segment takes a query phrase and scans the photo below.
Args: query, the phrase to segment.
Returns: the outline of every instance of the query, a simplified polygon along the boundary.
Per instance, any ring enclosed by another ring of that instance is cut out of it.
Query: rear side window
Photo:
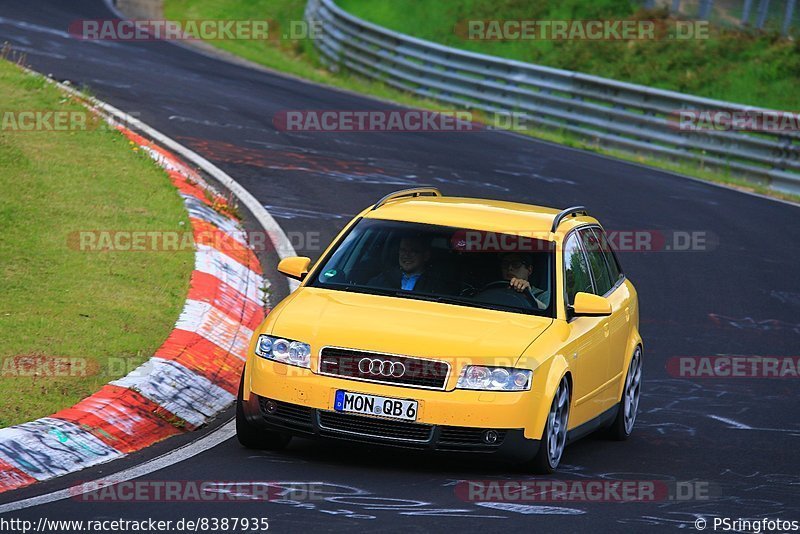
[[[567,300],[569,305],[574,304],[575,295],[579,292],[585,292],[592,293],[592,285],[587,262],[579,243],[577,234],[572,234],[567,240],[564,247],[565,284],[567,295]]]
[[[595,293],[602,296],[609,292],[617,280],[612,281],[606,261],[605,256],[601,249],[599,240],[595,233],[589,228],[578,231],[584,246],[589,262],[590,267],[595,284]]]

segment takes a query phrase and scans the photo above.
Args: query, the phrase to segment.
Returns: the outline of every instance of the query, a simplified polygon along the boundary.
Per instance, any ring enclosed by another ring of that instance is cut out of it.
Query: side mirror
[[[302,281],[308,273],[311,262],[311,259],[307,257],[287,257],[280,261],[277,268],[279,272],[280,272],[286,276],[297,280]]]
[[[575,297],[574,303],[571,308],[573,316],[588,316],[593,317],[610,315],[612,312],[610,301],[605,297],[583,292],[578,292]]]

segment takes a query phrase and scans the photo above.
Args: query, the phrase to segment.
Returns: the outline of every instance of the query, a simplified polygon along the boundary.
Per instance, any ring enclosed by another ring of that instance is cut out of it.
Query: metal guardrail
[[[678,129],[675,114],[680,110],[764,111],[768,110],[622,82],[595,76],[459,50],[391,31],[360,19],[344,11],[329,0],[308,0],[305,13],[306,21],[320,21],[321,32],[315,42],[323,62],[332,70],[347,69],[366,77],[379,80],[393,87],[441,102],[495,114],[515,114],[527,123],[564,131],[604,148],[618,149],[655,158],[686,162],[739,176],[781,190],[800,194],[800,131],[758,132],[704,130],[690,131]]]

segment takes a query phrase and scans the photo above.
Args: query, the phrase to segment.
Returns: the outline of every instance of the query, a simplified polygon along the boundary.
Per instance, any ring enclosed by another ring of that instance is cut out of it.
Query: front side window
[[[564,247],[565,283],[568,304],[573,306],[575,297],[578,292],[582,292],[593,293],[592,283],[587,262],[578,240],[578,235],[574,233],[566,241]]]
[[[600,244],[598,239],[590,227],[578,231],[584,246],[594,280],[595,284],[595,293],[602,296],[609,292],[615,282],[612,283],[604,255],[600,248]]]
[[[616,256],[612,250],[606,236],[605,232],[599,228],[592,228],[593,231],[598,241],[600,251],[605,258],[612,284],[616,284],[624,276]]]
[[[324,258],[308,284],[313,287],[433,301],[466,306],[550,316],[553,308],[551,295],[554,259],[553,242],[524,236],[398,221],[362,219],[351,230],[331,254]]]

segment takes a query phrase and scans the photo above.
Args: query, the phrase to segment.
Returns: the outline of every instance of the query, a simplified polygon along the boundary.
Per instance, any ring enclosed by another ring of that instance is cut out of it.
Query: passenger
[[[381,273],[369,281],[369,285],[408,291],[431,293],[441,293],[447,286],[442,277],[433,272],[429,264],[431,256],[430,240],[423,237],[423,236],[403,236],[400,241],[398,253],[398,265]]]

